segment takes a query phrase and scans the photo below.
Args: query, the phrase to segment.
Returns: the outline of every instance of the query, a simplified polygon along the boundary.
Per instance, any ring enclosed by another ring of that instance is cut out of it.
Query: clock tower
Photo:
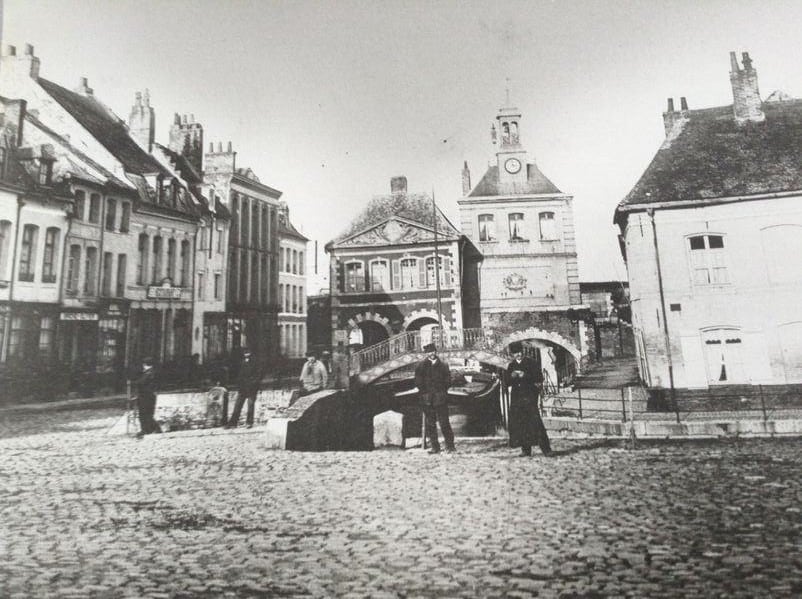
[[[496,119],[497,123],[492,128],[492,135],[494,144],[498,143],[497,162],[499,177],[499,185],[509,193],[519,189],[526,183],[528,175],[526,152],[520,142],[520,135],[521,113],[519,109],[510,106],[507,100],[507,106],[500,109]]]

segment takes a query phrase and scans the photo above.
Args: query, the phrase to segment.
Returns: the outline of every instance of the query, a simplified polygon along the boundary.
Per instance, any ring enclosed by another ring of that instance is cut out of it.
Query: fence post
[[[622,386],[620,389],[622,412],[623,422],[627,422],[626,407],[625,399],[624,394],[624,389]]]
[[[764,423],[767,422],[767,415],[762,385],[763,384],[759,385],[759,394],[763,416]]]
[[[578,396],[579,418],[582,419],[583,418],[582,413],[582,403],[581,388],[582,387],[578,388],[577,387],[578,395]]]

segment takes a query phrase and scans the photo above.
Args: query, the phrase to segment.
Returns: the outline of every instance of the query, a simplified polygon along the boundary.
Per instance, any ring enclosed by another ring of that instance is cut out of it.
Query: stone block
[[[377,415],[373,419],[373,439],[374,447],[379,447],[392,446],[403,447],[404,443],[403,430],[403,414],[393,411],[387,411]]]

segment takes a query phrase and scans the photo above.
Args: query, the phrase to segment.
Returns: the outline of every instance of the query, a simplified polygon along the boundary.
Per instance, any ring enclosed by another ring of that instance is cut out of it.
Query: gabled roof
[[[299,240],[304,241],[309,241],[309,239],[299,232],[289,220],[280,219],[278,229],[280,236],[293,237]]]
[[[94,138],[119,160],[125,170],[133,174],[167,174],[161,165],[132,139],[123,121],[115,116],[94,98],[80,95],[43,78],[39,78],[38,82],[45,91],[80,123]]]
[[[470,193],[469,197],[512,195],[558,194],[562,193],[539,169],[535,164],[527,164],[527,180],[524,184],[511,187],[500,184],[498,166],[489,166],[487,171],[480,181]]]
[[[329,244],[340,242],[381,223],[395,216],[434,230],[435,222],[433,200],[429,195],[422,193],[395,193],[388,195],[376,196],[370,201],[365,209],[349,226],[345,231]],[[460,233],[437,206],[437,220],[436,224],[438,233],[444,237],[459,237]]]
[[[616,220],[632,205],[712,200],[718,198],[802,190],[802,100],[763,102],[764,121],[739,124],[734,119],[732,105],[683,112],[684,117],[677,122],[637,183],[616,209]]]

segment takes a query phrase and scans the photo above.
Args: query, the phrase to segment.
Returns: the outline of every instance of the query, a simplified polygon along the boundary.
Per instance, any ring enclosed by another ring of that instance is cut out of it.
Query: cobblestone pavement
[[[498,440],[462,441],[456,455],[429,456],[419,449],[345,453],[301,453],[264,450],[260,431],[202,431],[166,434],[143,439],[104,435],[119,410],[86,410],[39,414],[0,414],[0,597],[56,597],[373,597],[790,597],[802,595],[802,440],[759,440],[651,445],[629,452],[615,443],[556,441],[557,457],[518,458]]]

